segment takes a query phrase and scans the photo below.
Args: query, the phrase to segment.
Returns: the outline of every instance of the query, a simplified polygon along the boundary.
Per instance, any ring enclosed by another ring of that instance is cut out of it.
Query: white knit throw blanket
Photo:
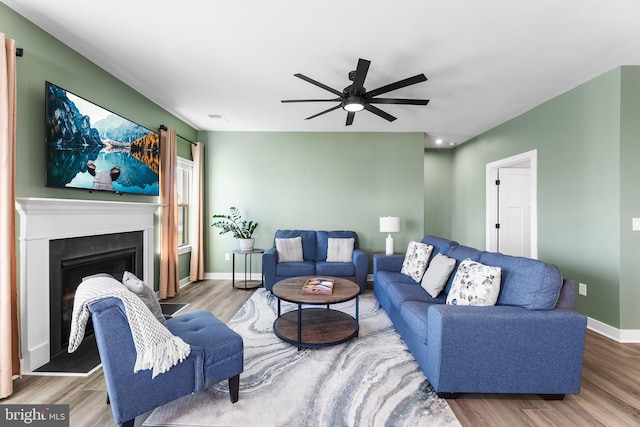
[[[68,350],[69,353],[74,352],[83,340],[86,324],[91,314],[88,308],[89,303],[107,297],[115,297],[120,299],[123,303],[128,320],[137,354],[133,373],[147,369],[153,369],[152,378],[167,371],[178,363],[183,361],[190,353],[191,347],[180,338],[172,334],[165,326],[160,323],[137,295],[130,291],[121,283],[115,279],[107,277],[96,277],[85,280],[78,286],[75,295]]]

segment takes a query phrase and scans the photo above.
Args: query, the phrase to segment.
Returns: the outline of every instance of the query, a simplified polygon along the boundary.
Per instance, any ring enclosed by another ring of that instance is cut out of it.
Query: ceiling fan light
[[[350,96],[350,97],[345,98],[343,105],[343,109],[349,112],[355,112],[362,111],[364,108],[364,103],[361,97],[354,96]]]

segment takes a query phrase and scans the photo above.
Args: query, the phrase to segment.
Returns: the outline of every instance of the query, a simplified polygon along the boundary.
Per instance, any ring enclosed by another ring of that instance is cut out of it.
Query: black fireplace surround
[[[130,232],[109,234],[50,240],[49,245],[50,305],[50,351],[51,357],[67,350],[72,314],[74,296],[76,289],[84,277],[99,273],[107,273],[113,275],[117,280],[121,280],[124,271],[129,271],[141,278],[143,263],[143,231]],[[86,336],[92,334],[92,326],[89,322],[86,329]]]

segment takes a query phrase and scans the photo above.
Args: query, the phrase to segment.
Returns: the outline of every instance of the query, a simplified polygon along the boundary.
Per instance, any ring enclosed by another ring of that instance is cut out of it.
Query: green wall
[[[424,235],[432,235],[446,238],[450,238],[451,234],[451,205],[452,195],[455,190],[452,185],[452,165],[453,151],[446,149],[426,149],[424,157],[424,197],[425,201],[424,212]]]
[[[466,245],[483,248],[485,244],[485,164],[534,149],[538,149],[538,259],[558,265],[565,277],[588,285],[588,296],[576,296],[576,307],[580,312],[616,328],[640,329],[640,314],[633,308],[639,296],[638,285],[640,277],[632,266],[640,250],[640,233],[631,233],[631,217],[640,215],[640,204],[634,187],[640,176],[637,166],[640,150],[637,142],[640,131],[636,112],[640,111],[640,72],[638,67],[622,67],[603,74],[471,140],[454,150],[452,164],[451,237]]]
[[[197,134],[196,130],[152,102],[85,58],[34,25],[3,4],[0,4],[0,32],[17,41],[17,46],[24,49],[24,56],[17,58],[17,102],[18,108],[17,131],[17,168],[16,197],[64,198],[140,202],[158,202],[158,197],[127,195],[118,195],[110,193],[46,187],[44,129],[45,81],[49,81],[146,127],[156,130],[162,124],[174,127],[180,135],[195,140]],[[179,139],[179,145],[189,144]]]
[[[213,213],[227,213],[230,206],[237,206],[245,218],[260,222],[256,232],[256,247],[267,248],[272,246],[276,229],[353,230],[358,233],[361,248],[369,253],[384,252],[386,235],[379,232],[379,217],[388,215],[401,217],[401,231],[394,234],[395,250],[403,253],[409,241],[422,238],[424,217],[423,164],[424,138],[422,133],[355,133],[249,132],[205,132],[199,136],[205,144],[206,180],[205,218],[211,223]],[[224,260],[224,255],[239,246],[230,234],[221,235],[210,227],[205,227],[205,271],[210,272],[231,272],[231,263]]]
[[[637,165],[640,161],[640,67],[622,67],[622,84],[620,152],[620,256],[620,309],[621,313],[620,328],[625,329],[640,329],[640,311],[637,306],[640,299],[640,271],[637,267],[640,250],[640,231],[632,231],[631,224],[633,217],[640,217],[640,199],[637,186],[640,181],[640,169]]]

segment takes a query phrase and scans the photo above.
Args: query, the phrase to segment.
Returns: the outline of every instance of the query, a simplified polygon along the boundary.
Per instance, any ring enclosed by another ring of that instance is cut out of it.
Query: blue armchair
[[[180,397],[207,388],[220,381],[228,379],[232,403],[237,402],[239,390],[239,375],[243,370],[243,341],[241,337],[207,311],[198,311],[190,312],[168,319],[166,325],[169,330],[191,346],[191,354],[182,362],[177,364],[168,371],[153,378],[150,370],[145,370],[134,373],[136,353],[131,331],[122,301],[118,298],[108,297],[89,303],[88,307],[92,315],[94,330],[102,363],[110,402],[115,423],[133,427],[135,417]]]

